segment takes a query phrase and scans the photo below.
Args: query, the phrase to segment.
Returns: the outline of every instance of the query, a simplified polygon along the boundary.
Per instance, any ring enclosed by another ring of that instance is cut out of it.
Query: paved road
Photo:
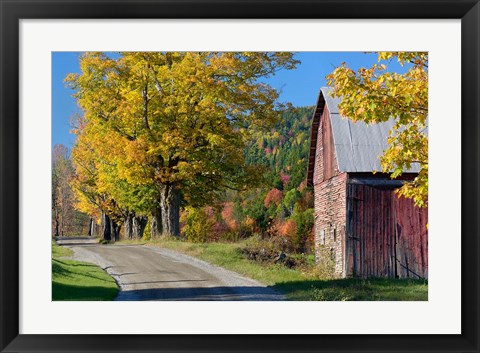
[[[71,248],[74,252],[73,259],[94,263],[100,266],[113,276],[119,285],[120,291],[115,300],[226,300],[234,301],[243,300],[263,301],[268,300],[285,300],[282,295],[260,283],[232,272],[180,253],[166,249],[142,245],[102,245],[95,243],[95,240],[86,238],[62,238],[58,240],[58,244]]]

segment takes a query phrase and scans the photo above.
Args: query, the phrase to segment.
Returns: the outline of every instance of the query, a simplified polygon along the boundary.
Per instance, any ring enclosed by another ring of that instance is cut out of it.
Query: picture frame
[[[326,0],[295,1],[291,0],[228,1],[224,0],[181,0],[174,2],[166,0],[139,1],[129,0],[98,1],[94,2],[69,0],[57,1],[34,0],[28,1],[1,0],[2,36],[0,46],[1,76],[0,159],[0,249],[1,253],[0,266],[0,351],[5,352],[191,352],[207,351],[214,352],[366,352],[371,351],[394,352],[479,352],[479,256],[478,225],[480,132],[479,128],[480,108],[479,104],[480,90],[480,5],[478,0],[388,0],[370,1],[338,0],[334,2]],[[19,31],[19,19],[107,19],[200,18],[311,19],[315,18],[342,19],[398,19],[402,18],[421,19],[461,19],[461,61],[462,99],[461,103],[462,151],[462,222],[461,226],[462,240],[462,335],[454,335],[102,335],[29,335],[19,334],[19,187]]]

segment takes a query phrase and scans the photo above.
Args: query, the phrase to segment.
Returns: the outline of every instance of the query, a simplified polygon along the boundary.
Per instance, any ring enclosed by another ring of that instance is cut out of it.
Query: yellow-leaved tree
[[[260,78],[272,75],[279,69],[293,69],[296,64],[292,53],[271,52],[125,52],[114,56],[101,53],[85,53],[80,60],[81,74],[69,74],[65,80],[75,92],[74,96],[83,113],[81,126],[77,129],[77,142],[73,149],[74,162],[78,174],[89,174],[82,170],[82,158],[90,159],[95,168],[94,182],[89,184],[105,201],[104,212],[108,212],[106,205],[113,204],[125,214],[150,216],[152,235],[179,235],[179,212],[182,204],[195,206],[207,203],[227,188],[238,189],[258,178],[258,171],[245,163],[243,151],[246,139],[251,131],[271,126],[278,114],[277,92],[272,87],[260,82]]]
[[[327,76],[328,84],[333,86],[332,95],[342,98],[339,108],[342,115],[354,121],[363,120],[366,124],[384,122],[392,118],[396,121],[388,137],[388,147],[380,158],[383,172],[391,173],[391,178],[396,178],[415,164],[421,169],[413,181],[407,182],[397,190],[397,194],[414,200],[415,204],[420,207],[426,207],[428,203],[428,144],[427,129],[428,107],[428,53],[422,52],[378,52],[378,63],[369,68],[362,68],[356,71],[349,68],[345,63]],[[388,64],[393,60],[397,60],[399,64],[406,68],[406,72],[402,74],[389,71]]]

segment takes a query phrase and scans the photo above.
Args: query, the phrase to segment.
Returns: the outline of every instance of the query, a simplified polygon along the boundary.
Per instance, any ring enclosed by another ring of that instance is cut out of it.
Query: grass
[[[370,279],[350,279],[318,280],[313,279],[296,282],[285,282],[276,284],[274,287],[281,292],[287,292],[289,300],[307,300],[330,301],[424,301],[428,300],[428,286],[427,282],[423,280],[403,279],[372,278]]]
[[[280,264],[266,263],[261,263],[249,260],[239,251],[245,246],[243,242],[235,243],[191,243],[183,241],[168,239],[156,239],[140,242],[150,246],[158,246],[174,250],[200,259],[236,272],[259,281],[284,294],[288,300],[307,301],[311,300],[342,301],[423,301],[428,300],[428,284],[425,280],[376,278],[374,279],[344,279],[322,280],[315,275],[311,268],[295,269],[290,269]],[[125,243],[139,243],[134,241],[121,241]]]
[[[72,250],[53,244],[52,245],[52,300],[57,301],[67,300],[74,301],[98,301],[113,300],[118,292],[118,287],[114,279],[98,266],[88,263],[64,259],[64,257],[72,256]]]

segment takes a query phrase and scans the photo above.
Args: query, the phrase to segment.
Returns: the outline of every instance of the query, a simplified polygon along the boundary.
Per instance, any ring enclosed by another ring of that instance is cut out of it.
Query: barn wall
[[[399,198],[395,195],[394,188],[353,184],[348,183],[346,196],[347,200],[346,257],[346,276],[373,277],[428,278],[428,265],[427,254],[428,250],[427,223],[428,210],[415,207],[411,199]]]
[[[335,264],[335,275],[339,277],[344,276],[344,260],[343,253],[345,245],[346,191],[346,183],[347,177],[345,173],[340,174],[338,170],[338,164],[335,157],[334,143],[329,113],[328,109],[326,106],[321,116],[318,130],[313,181],[315,198],[314,200],[315,218],[315,253],[317,260],[322,256],[331,256]]]
[[[394,206],[397,211],[395,215],[397,246],[397,253],[396,253],[398,268],[398,275],[402,278],[407,278],[411,277],[416,278],[428,278],[428,233],[427,229],[428,217],[428,209],[415,207],[412,199],[399,198],[394,196]]]
[[[314,201],[315,217],[315,253],[317,260],[326,254],[322,250],[326,249],[333,258],[335,265],[335,275],[339,277],[344,277],[344,258],[343,254],[345,247],[345,231],[346,209],[346,191],[347,173],[342,173],[314,186],[314,191],[315,197]]]
[[[339,174],[338,169],[338,164],[335,157],[334,144],[330,119],[328,108],[326,106],[320,119],[319,129],[317,137],[314,172],[313,181],[313,185],[321,182]]]

